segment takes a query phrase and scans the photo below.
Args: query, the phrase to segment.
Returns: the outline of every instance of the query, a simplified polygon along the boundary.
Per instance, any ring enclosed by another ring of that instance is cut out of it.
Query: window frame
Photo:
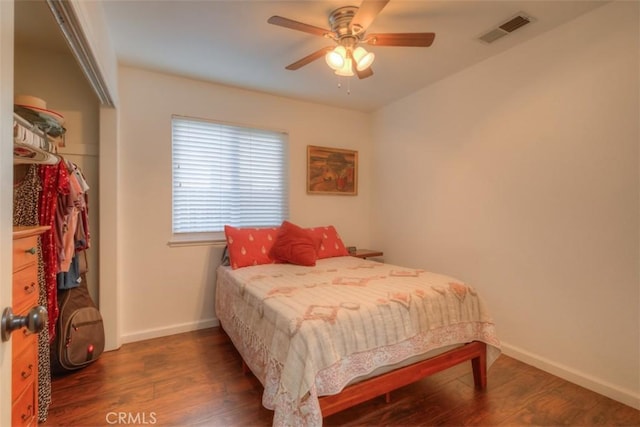
[[[227,126],[240,128],[249,132],[254,131],[264,131],[272,133],[277,133],[282,135],[281,143],[283,144],[282,155],[282,176],[284,180],[283,191],[284,214],[282,220],[288,219],[289,215],[289,173],[290,169],[289,160],[289,133],[283,130],[251,125],[235,123],[205,118],[173,114],[171,117],[171,238],[169,239],[168,246],[198,246],[205,245],[222,246],[226,245],[224,230],[218,231],[206,231],[176,232],[174,229],[175,178],[174,145],[174,120],[190,121],[207,123],[215,125]],[[268,225],[252,225],[256,227],[263,227],[274,226],[270,224]],[[248,224],[242,227],[250,227]]]

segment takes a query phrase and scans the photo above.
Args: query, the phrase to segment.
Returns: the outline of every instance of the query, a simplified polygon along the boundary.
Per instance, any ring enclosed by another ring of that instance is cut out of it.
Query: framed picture
[[[316,194],[357,195],[358,159],[358,151],[334,148],[314,146],[309,145],[307,148],[307,194]]]

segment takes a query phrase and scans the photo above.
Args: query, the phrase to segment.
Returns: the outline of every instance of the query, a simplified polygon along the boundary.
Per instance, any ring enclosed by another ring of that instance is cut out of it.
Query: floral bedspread
[[[288,264],[268,264],[232,270],[222,266],[217,270],[216,301],[217,317],[247,364],[264,386],[263,406],[274,411],[274,425],[322,425],[322,419],[317,396],[337,393],[353,379],[369,373],[379,367],[399,362],[434,349],[477,340],[487,343],[487,365],[491,365],[500,353],[500,344],[495,332],[495,327],[485,304],[473,287],[448,276],[351,257],[337,257],[318,260],[316,267],[305,267]]]

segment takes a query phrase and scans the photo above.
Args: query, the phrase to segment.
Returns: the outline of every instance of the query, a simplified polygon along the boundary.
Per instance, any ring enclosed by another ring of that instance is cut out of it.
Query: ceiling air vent
[[[486,43],[491,43],[497,40],[531,22],[532,22],[532,18],[527,15],[528,14],[520,13],[514,17],[487,32],[477,38]]]

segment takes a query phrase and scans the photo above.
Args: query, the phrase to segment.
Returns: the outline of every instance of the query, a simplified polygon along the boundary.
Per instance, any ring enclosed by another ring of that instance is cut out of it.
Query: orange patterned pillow
[[[341,256],[348,256],[349,254],[337,231],[334,226],[330,225],[330,226],[310,228],[311,233],[320,241],[320,245],[317,251],[317,258],[320,259]]]
[[[316,266],[316,251],[317,247],[320,242],[316,244],[311,232],[288,221],[284,221],[281,226],[275,242],[270,251],[270,257],[277,262],[288,263],[305,266]]]
[[[233,269],[249,266],[264,264],[269,264],[275,262],[268,256],[278,233],[279,227],[267,228],[238,228],[225,225],[225,233],[230,260],[230,264]]]

